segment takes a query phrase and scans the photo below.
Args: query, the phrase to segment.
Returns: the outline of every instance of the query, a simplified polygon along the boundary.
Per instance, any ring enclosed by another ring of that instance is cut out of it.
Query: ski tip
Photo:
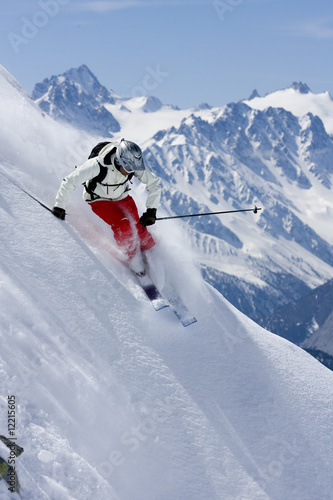
[[[193,318],[186,319],[181,320],[182,323],[184,327],[186,327],[191,325],[197,322],[197,319],[195,317],[191,317]]]

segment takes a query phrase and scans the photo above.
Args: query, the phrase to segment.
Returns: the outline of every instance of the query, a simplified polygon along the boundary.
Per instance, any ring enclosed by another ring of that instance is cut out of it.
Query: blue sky
[[[287,87],[294,81],[304,81],[315,92],[329,91],[333,94],[332,50],[333,46],[333,0],[130,0],[118,1],[56,0],[2,0],[0,22],[0,62],[21,84],[30,94],[35,83],[83,63],[89,67],[103,85],[123,96],[148,94],[157,96],[165,103],[185,108],[205,102],[214,105],[221,105],[248,97],[255,87],[261,95],[274,90]]]

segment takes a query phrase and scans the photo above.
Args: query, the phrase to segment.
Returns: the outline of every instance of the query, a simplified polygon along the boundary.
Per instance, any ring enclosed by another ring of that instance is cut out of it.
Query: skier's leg
[[[137,239],[134,234],[131,221],[124,200],[118,201],[117,202],[111,201],[100,200],[89,204],[90,205],[94,213],[107,223],[111,228],[118,246],[122,249],[129,259],[133,258],[137,251],[139,245]]]
[[[152,236],[149,232],[147,228],[143,226],[139,223],[139,216],[137,208],[133,198],[127,196],[126,201],[126,209],[130,215],[133,221],[138,238],[141,251],[145,251],[150,249],[156,244]]]

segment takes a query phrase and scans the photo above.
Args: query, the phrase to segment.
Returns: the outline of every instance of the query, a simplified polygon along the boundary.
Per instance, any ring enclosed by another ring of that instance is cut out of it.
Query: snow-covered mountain
[[[316,288],[303,298],[295,302],[289,304],[281,308],[270,316],[263,319],[260,323],[269,330],[299,345],[303,345],[304,343],[312,333],[322,327],[333,311],[333,280],[331,280]],[[333,336],[331,340],[332,344],[330,350],[333,355]]]
[[[304,348],[327,366],[333,369],[333,340],[332,329],[333,307],[333,280],[331,280],[311,291],[308,295],[277,310],[272,314],[264,318],[259,322],[262,326],[270,331],[279,335]],[[326,352],[326,359],[322,358]]]
[[[16,417],[15,438],[24,451],[15,462],[23,500],[91,500],[170,500],[300,499],[305,500],[329,499],[332,491],[332,373],[299,348],[253,323],[202,280],[181,227],[156,225],[152,230],[159,241],[157,255],[189,307],[195,312],[198,322],[185,330],[169,310],[155,312],[122,264],[113,257],[109,231],[96,219],[79,197],[73,196],[67,221],[59,221],[22,191],[21,187],[50,203],[61,178],[71,164],[75,140],[82,149],[89,137],[56,122],[43,114],[7,72],[1,68],[0,75],[0,160],[1,260],[0,264],[1,330],[0,371],[1,375],[0,414],[1,435],[8,431],[8,396],[14,396]],[[1,499],[13,498],[4,481],[0,481]],[[0,442],[0,455],[6,460],[11,452]],[[142,203],[144,195],[138,192],[138,204]]]
[[[100,135],[110,135],[120,130],[119,124],[115,118],[105,107],[105,103],[114,103],[114,96],[113,92],[108,90],[99,83],[97,79],[85,65],[82,65],[78,68],[69,70],[63,74],[46,79],[41,83],[36,84],[33,90],[32,97],[42,110],[54,118],[70,124],[75,127]]]
[[[319,117],[322,121],[328,134],[333,135],[333,100],[329,92],[324,92],[320,94],[316,94],[312,93],[310,88],[305,84],[301,82],[294,82],[289,88],[280,90],[270,93],[263,97],[260,97],[257,91],[253,91],[249,99],[243,102],[255,109],[263,110],[270,107],[277,108],[283,108],[291,112],[298,117],[302,117],[309,113]]]
[[[253,110],[243,103],[236,103],[218,110],[194,113],[182,122],[180,127],[159,132],[147,143],[146,154],[148,162],[163,179],[165,184],[164,201],[171,213],[203,212],[238,209],[257,205],[263,207],[261,215],[241,215],[192,219],[189,223],[194,229],[192,243],[197,247],[207,278],[236,305],[254,318],[264,315],[273,307],[301,297],[311,288],[332,277],[333,264],[332,227],[327,227],[327,219],[332,212],[331,182],[333,171],[333,144],[318,118],[310,115],[300,120],[284,109]]]
[[[305,341],[304,346],[309,349],[316,349],[328,353],[333,359],[333,339],[332,335],[333,327],[333,311],[332,311],[318,330],[316,330],[314,334]]]

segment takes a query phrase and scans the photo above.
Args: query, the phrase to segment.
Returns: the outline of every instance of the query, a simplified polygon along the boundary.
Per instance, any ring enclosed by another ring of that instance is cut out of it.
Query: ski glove
[[[156,209],[154,208],[148,208],[146,212],[144,213],[143,214],[139,220],[140,224],[144,227],[152,225],[156,222]]]
[[[66,214],[65,209],[63,209],[58,207],[54,207],[52,210],[52,214],[58,218],[62,220],[65,220],[65,216]]]

